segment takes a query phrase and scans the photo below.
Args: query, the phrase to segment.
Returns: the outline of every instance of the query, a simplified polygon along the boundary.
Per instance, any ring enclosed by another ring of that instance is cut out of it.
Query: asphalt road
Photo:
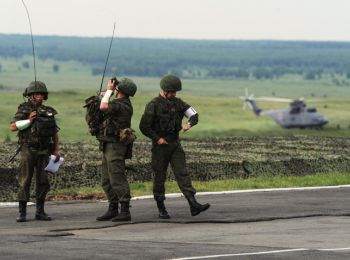
[[[260,191],[248,193],[201,195],[197,197],[200,202],[210,202],[210,210],[192,218],[185,198],[168,198],[165,203],[172,218],[168,220],[158,220],[156,206],[153,199],[133,200],[131,209],[132,221],[123,223],[97,222],[94,218],[106,210],[107,202],[49,202],[45,210],[55,219],[50,222],[34,221],[35,206],[28,207],[28,223],[16,223],[17,207],[0,207],[0,259],[152,259],[350,259],[350,187],[343,188],[285,191]]]

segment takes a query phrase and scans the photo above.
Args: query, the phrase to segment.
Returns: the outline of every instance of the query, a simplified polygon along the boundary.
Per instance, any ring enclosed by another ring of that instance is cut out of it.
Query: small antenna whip
[[[106,60],[104,69],[101,83],[100,89],[98,94],[100,94],[102,90],[103,83],[106,70],[107,64],[108,62],[111,49],[113,40],[114,38],[114,34],[115,30],[116,22],[114,22],[114,26],[112,35],[109,47],[108,54]]]
[[[25,0],[22,0],[22,2],[26,10],[29,22],[30,28],[31,38],[32,44],[33,60],[34,65],[34,69],[35,83],[36,81],[36,64],[35,55],[34,42],[31,23],[29,12],[27,7],[24,1]]]

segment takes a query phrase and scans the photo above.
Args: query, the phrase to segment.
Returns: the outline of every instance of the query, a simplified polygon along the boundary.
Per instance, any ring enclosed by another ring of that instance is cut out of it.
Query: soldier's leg
[[[50,189],[50,185],[47,172],[44,170],[47,164],[49,159],[48,155],[38,155],[37,157],[36,172],[36,210],[35,219],[38,220],[50,221],[51,217],[46,214],[44,208],[45,200],[46,196]]]
[[[109,205],[107,211],[102,215],[97,217],[96,220],[99,221],[105,221],[110,220],[118,215],[118,198],[117,194],[113,191],[110,181],[108,170],[107,160],[103,149],[102,160],[102,167],[101,165],[102,174],[101,179],[102,183],[102,187],[106,195],[109,202]]]
[[[207,203],[205,204],[201,204],[196,201],[195,196],[196,191],[192,185],[191,177],[187,171],[186,166],[185,154],[181,144],[178,144],[173,153],[170,162],[172,168],[178,184],[180,189],[187,199],[190,206],[190,211],[192,216],[195,216],[202,212],[206,210],[211,206]]]
[[[154,198],[156,202],[159,213],[159,218],[164,219],[169,219],[170,217],[167,211],[164,203],[165,197],[165,188],[166,174],[169,162],[169,148],[166,146],[161,146],[157,145],[152,148],[152,168],[154,173],[153,182],[153,190]]]
[[[153,179],[153,193],[155,197],[159,197],[160,198],[165,196],[165,188],[166,174],[169,163],[169,150],[168,145],[155,145],[152,149],[152,169],[154,174]]]
[[[48,163],[48,159],[49,159],[48,155],[38,155],[37,157],[36,170],[36,199],[38,200],[45,201],[46,196],[47,194],[50,190],[50,185],[48,175],[46,171],[44,170],[46,166]]]
[[[35,159],[30,151],[27,146],[22,146],[21,151],[21,158],[18,177],[19,188],[18,191],[19,211],[19,215],[16,220],[18,222],[25,222],[26,220],[26,212],[27,202],[29,201],[30,195],[30,186],[34,171],[34,161]]]
[[[21,158],[18,177],[19,188],[18,191],[18,200],[28,202],[30,198],[30,189],[31,181],[33,176],[35,164],[35,155],[31,152],[27,146],[23,146],[21,149]]]
[[[131,197],[130,193],[130,189],[125,170],[125,163],[126,145],[119,143],[108,143],[106,147],[106,157],[108,170],[110,181],[111,186],[113,190],[117,195],[120,203],[121,207],[120,213],[116,217],[112,218],[113,222],[123,221],[127,221],[131,220],[131,216],[129,206],[130,208],[130,201]]]
[[[108,173],[110,182],[112,189],[117,195],[120,202],[126,201],[130,201],[131,196],[130,195],[130,189],[125,170],[125,160],[124,158],[126,150],[126,145],[119,143],[107,143],[105,155],[107,162]]]
[[[109,168],[109,164],[107,160],[106,154],[105,150],[102,155],[102,165],[101,167],[102,173],[101,177],[102,187],[106,195],[109,202],[114,203],[118,203],[118,196],[114,190],[113,190],[110,179]]]
[[[191,177],[188,172],[186,166],[186,162],[185,153],[180,143],[176,143],[178,144],[172,144],[175,146],[170,160],[170,163],[175,176],[176,180],[181,191],[185,196],[185,197],[192,196],[196,193],[196,191],[192,185],[192,182]]]

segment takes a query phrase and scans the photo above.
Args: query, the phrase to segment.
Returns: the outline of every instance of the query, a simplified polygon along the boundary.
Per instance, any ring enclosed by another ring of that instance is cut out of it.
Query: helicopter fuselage
[[[319,128],[323,126],[329,122],[323,115],[319,113],[314,109],[307,109],[296,112],[293,113],[293,109],[281,109],[283,110],[263,111],[259,114],[264,115],[268,115],[272,117],[276,123],[285,128]]]
[[[327,118],[316,110],[316,108],[307,108],[304,102],[300,101],[296,101],[291,103],[289,108],[287,109],[263,110],[258,107],[254,99],[250,99],[245,100],[250,103],[253,110],[255,114],[259,116],[266,115],[271,116],[275,122],[284,128],[320,128],[329,122],[328,121]]]

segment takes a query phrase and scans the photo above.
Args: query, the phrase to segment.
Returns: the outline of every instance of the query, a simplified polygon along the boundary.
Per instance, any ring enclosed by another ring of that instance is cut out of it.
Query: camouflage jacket
[[[23,144],[27,144],[34,147],[40,147],[47,150],[49,144],[53,143],[53,139],[55,135],[59,130],[59,129],[56,123],[55,116],[57,113],[55,109],[49,106],[40,105],[38,106],[33,105],[30,101],[20,104],[12,122],[28,119],[30,113],[36,111],[37,115],[32,124],[28,128],[18,131],[19,143]]]
[[[104,112],[104,116],[99,128],[99,132],[97,136],[97,140],[104,142],[119,142],[120,138],[120,129],[131,128],[131,120],[133,113],[133,107],[129,98],[123,98],[121,99],[113,99],[109,104],[108,110]]]
[[[171,100],[166,99],[159,95],[147,104],[139,126],[142,133],[146,136],[150,138],[155,142],[159,140],[160,137],[164,138],[168,141],[173,141],[178,140],[179,132],[182,128],[182,121],[186,111],[190,106],[179,98],[175,98]],[[191,124],[193,126],[198,123],[198,113],[190,118]]]

